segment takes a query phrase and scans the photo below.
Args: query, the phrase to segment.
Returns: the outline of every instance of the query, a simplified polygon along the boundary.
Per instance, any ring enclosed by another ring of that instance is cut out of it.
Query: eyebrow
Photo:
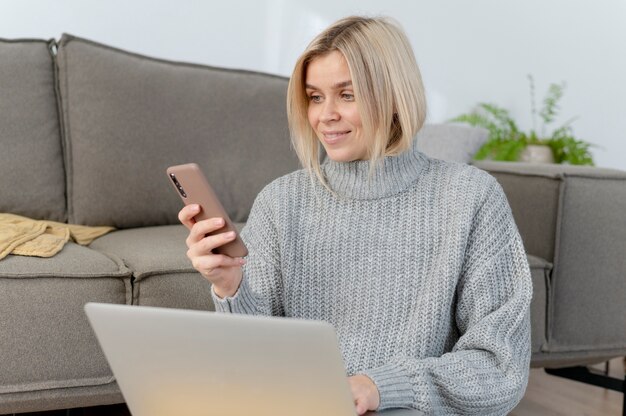
[[[335,89],[339,89],[347,87],[352,85],[352,81],[350,80],[346,81],[344,81],[336,83],[332,86],[334,90]],[[319,88],[316,87],[310,84],[305,84],[305,88],[308,89],[318,90]]]

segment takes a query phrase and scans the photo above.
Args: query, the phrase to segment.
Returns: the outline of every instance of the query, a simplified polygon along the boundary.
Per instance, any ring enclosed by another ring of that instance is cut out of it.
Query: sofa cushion
[[[183,225],[173,225],[121,230],[117,231],[95,240],[89,248],[120,258],[133,272],[133,305],[157,306],[207,310],[214,310],[208,281],[194,269],[186,255],[187,249],[185,242],[188,232]],[[240,229],[244,224],[235,224]]]
[[[247,71],[232,70],[153,59],[112,48],[65,34],[59,42],[58,57],[61,102],[64,113],[68,184],[68,208],[71,222],[89,225],[108,225],[123,228],[179,223],[176,215],[182,206],[164,171],[171,165],[194,162],[201,166],[233,221],[244,221],[258,192],[274,178],[298,168],[298,161],[290,145],[285,106],[287,80],[281,77]]]
[[[186,255],[187,247],[185,243],[188,233],[187,229],[181,225],[146,227],[116,231],[95,240],[90,244],[89,248],[113,257],[118,257],[132,271],[135,282],[151,275],[175,272],[191,272],[195,271]]]
[[[114,277],[118,278],[129,277],[131,273],[118,258],[108,256],[72,242],[68,242],[60,252],[49,258],[9,255],[0,262],[0,278],[7,278],[20,279],[45,277],[56,278],[64,278],[68,277],[81,278]]]
[[[0,362],[0,393],[18,393],[72,387],[103,385],[112,382],[113,378],[105,358],[100,349],[83,310],[84,304],[91,301],[123,304],[130,303],[130,272],[120,262],[88,248],[69,243],[55,257],[43,259],[10,255],[0,262],[0,291],[2,298],[0,305],[0,333],[2,337],[2,358]]]
[[[10,40],[0,39],[0,150],[0,212],[9,212],[37,219],[44,219],[64,222],[67,218],[65,204],[65,183],[62,148],[55,88],[53,59],[49,49],[51,42],[42,40]]]
[[[423,126],[416,136],[418,150],[433,158],[456,162],[469,163],[473,160],[473,156],[487,139],[489,133],[486,129],[455,124],[428,124]]]

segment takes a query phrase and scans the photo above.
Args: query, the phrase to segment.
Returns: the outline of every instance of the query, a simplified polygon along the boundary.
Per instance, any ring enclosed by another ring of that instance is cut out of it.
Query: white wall
[[[562,104],[562,122],[574,116],[580,117],[573,125],[576,136],[602,146],[593,152],[598,166],[626,169],[626,80],[626,0],[434,0],[410,1],[400,0],[318,1],[256,0],[201,1],[127,0],[92,1],[82,0],[0,0],[0,37],[56,37],[66,32],[137,52],[157,57],[223,66],[259,70],[288,76],[297,56],[316,33],[339,17],[357,13],[389,15],[397,19],[408,33],[421,68],[429,100],[429,122],[439,122],[468,111],[479,101],[494,102],[510,109],[522,128],[531,128],[528,85],[526,75],[530,73],[535,77],[538,99],[542,96],[550,82],[564,81],[568,84]]]

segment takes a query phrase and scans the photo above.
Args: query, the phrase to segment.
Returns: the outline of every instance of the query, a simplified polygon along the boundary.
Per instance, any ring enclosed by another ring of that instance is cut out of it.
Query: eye
[[[314,103],[320,103],[322,101],[322,97],[319,95],[315,94],[311,94],[310,96],[309,94],[309,100]]]
[[[354,101],[354,94],[346,92],[341,94],[342,98],[346,101]]]

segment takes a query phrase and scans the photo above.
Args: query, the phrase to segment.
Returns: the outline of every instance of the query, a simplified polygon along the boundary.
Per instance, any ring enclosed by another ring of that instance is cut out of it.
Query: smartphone
[[[197,164],[193,163],[172,166],[167,169],[167,174],[177,193],[181,198],[185,205],[194,204],[199,204],[201,207],[201,212],[193,218],[197,221],[218,217],[225,219],[225,226],[206,235],[218,234],[230,231],[235,231],[236,235],[235,239],[213,250],[214,253],[227,255],[231,257],[243,257],[247,256],[248,252],[236,229],[206,178]]]

